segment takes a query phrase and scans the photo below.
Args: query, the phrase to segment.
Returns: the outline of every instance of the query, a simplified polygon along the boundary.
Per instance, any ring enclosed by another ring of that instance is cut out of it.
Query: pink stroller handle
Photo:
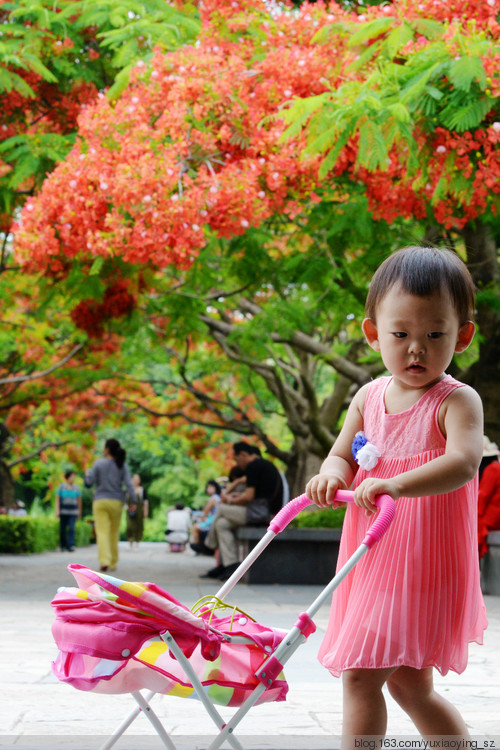
[[[368,530],[363,542],[364,545],[370,548],[381,539],[389,527],[393,519],[395,512],[395,502],[391,496],[385,494],[377,497],[376,502],[379,512],[375,520]],[[307,507],[312,504],[308,497],[304,493],[289,502],[278,513],[271,522],[267,530],[279,534],[293,519],[299,513]],[[352,491],[344,490],[338,490],[335,497],[336,502],[352,502],[354,494]]]
[[[268,531],[272,531],[276,534],[280,533],[298,514],[312,503],[306,495],[302,494],[288,502],[276,515],[271,521],[268,528]]]

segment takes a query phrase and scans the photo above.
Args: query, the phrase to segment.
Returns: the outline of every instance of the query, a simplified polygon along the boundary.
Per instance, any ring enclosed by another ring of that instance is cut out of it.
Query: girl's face
[[[447,292],[442,290],[424,298],[404,291],[398,283],[392,287],[378,305],[376,312],[376,322],[370,319],[363,320],[363,330],[370,346],[381,354],[385,366],[399,384],[406,389],[416,389],[427,388],[439,381],[452,359],[454,352],[464,351],[472,340],[475,328],[473,323],[469,321],[461,326],[457,313]]]
[[[206,494],[210,496],[212,496],[214,493],[215,495],[216,490],[215,486],[211,484],[208,484],[206,487]]]

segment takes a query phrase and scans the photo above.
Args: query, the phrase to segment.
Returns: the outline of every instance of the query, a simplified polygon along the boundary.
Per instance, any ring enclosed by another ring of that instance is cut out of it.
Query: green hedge
[[[144,524],[144,529],[143,540],[150,542],[166,542],[165,532],[167,526],[165,514],[163,513],[157,515],[154,517],[145,519]]]
[[[59,545],[59,519],[43,517],[20,517],[8,516],[0,516],[0,553],[38,553],[50,550],[56,550]],[[91,525],[83,521],[77,521],[75,532],[75,546],[86,546],[90,543],[92,531]]]
[[[300,528],[340,528],[342,527],[346,509],[346,505],[336,509],[328,509],[308,510],[302,511],[289,525]]]

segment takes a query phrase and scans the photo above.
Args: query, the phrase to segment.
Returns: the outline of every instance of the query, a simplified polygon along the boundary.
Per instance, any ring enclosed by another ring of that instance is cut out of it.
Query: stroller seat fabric
[[[197,694],[181,664],[174,656],[161,635],[168,631],[187,658],[212,702],[219,705],[240,706],[259,683],[255,673],[266,658],[273,653],[285,635],[283,631],[264,626],[234,608],[230,615],[220,617],[209,606],[202,606],[197,615],[155,584],[129,582],[96,572],[79,565],[69,565],[79,587],[61,588],[52,601],[56,616],[52,631],[60,653],[51,666],[56,677],[80,690],[102,693],[131,693],[145,689],[164,694],[196,698]],[[259,699],[260,703],[285,700],[289,688],[282,673]],[[227,638],[245,638],[246,643],[235,643]]]

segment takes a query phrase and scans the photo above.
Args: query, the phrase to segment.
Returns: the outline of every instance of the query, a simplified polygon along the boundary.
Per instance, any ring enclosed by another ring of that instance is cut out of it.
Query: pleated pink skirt
[[[444,676],[450,669],[460,674],[468,664],[468,642],[482,643],[487,618],[480,587],[477,545],[477,479],[460,489],[445,495],[417,498],[400,498],[397,503],[395,520],[382,540],[369,551],[333,594],[331,613],[326,633],[319,652],[319,660],[336,677],[346,669],[408,666],[420,669],[432,665]],[[338,570],[361,543],[368,527],[374,520],[351,503],[347,510],[339,554]],[[375,473],[378,477],[392,476],[420,465],[434,457],[430,451],[414,458],[380,460]],[[356,478],[357,485],[367,473],[360,469]]]

